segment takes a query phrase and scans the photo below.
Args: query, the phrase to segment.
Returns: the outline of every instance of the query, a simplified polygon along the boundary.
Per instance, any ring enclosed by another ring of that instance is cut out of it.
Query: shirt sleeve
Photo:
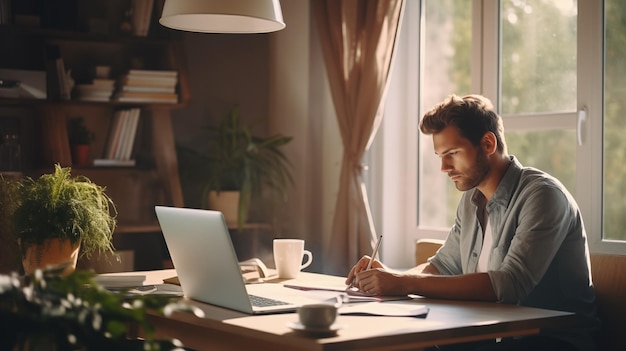
[[[458,275],[463,273],[461,261],[461,246],[460,248],[461,224],[462,212],[463,206],[459,206],[457,209],[455,223],[451,228],[445,241],[441,248],[437,252],[435,256],[431,257],[428,261],[437,268],[438,272],[442,275]],[[466,199],[462,198],[461,203]]]

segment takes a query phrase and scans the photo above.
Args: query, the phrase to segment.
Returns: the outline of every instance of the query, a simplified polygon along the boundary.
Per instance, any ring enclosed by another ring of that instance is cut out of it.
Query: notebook
[[[159,206],[155,206],[155,211],[184,295],[191,299],[250,314],[260,314],[295,311],[301,304],[320,302],[299,294],[293,294],[292,290],[277,284],[245,284],[238,261],[225,220],[221,212],[217,211]]]

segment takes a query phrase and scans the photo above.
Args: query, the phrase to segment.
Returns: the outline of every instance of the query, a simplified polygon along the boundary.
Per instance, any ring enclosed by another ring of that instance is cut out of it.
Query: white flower
[[[11,290],[12,288],[12,281],[11,277],[3,275],[1,275],[0,278],[0,293]]]
[[[100,329],[102,325],[102,318],[100,314],[99,313],[95,313],[93,317],[92,326],[94,330],[100,330]]]
[[[77,339],[75,335],[73,334],[68,334],[67,337],[69,343],[72,344],[76,344]]]

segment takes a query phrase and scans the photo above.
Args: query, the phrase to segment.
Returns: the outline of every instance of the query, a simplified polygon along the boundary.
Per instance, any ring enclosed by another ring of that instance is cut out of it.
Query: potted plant
[[[187,148],[180,148],[184,154],[182,160],[189,159],[191,155],[203,165],[194,168],[194,172],[204,167],[207,177],[204,188],[204,198],[209,198],[214,201],[231,192],[235,192],[235,213],[234,218],[230,218],[226,212],[227,221],[241,229],[246,222],[253,197],[265,194],[269,195],[273,201],[280,200],[286,201],[288,187],[294,183],[290,168],[291,164],[280,148],[290,142],[293,138],[279,134],[268,137],[253,136],[248,126],[241,121],[238,106],[234,106],[230,111],[221,121],[217,129],[210,129],[209,143],[206,154],[202,154]],[[225,208],[210,201],[207,207],[225,212]]]
[[[36,179],[26,177],[18,181],[15,187],[15,204],[11,210],[12,228],[21,249],[23,267],[26,273],[31,273],[37,268],[50,264],[58,264],[69,260],[73,261],[72,271],[79,255],[89,257],[93,252],[109,253],[113,254],[112,235],[116,225],[116,212],[114,204],[103,188],[83,176],[72,177],[70,167],[63,168],[57,164],[53,173],[43,175]],[[61,252],[70,256],[60,256]]]
[[[73,164],[80,166],[84,166],[88,165],[89,153],[89,146],[94,137],[94,133],[92,132],[85,126],[83,117],[73,117],[68,122],[68,137],[71,149],[72,158]]]
[[[182,343],[178,340],[156,339],[153,326],[148,322],[149,312],[153,314],[168,315],[175,311],[190,312],[202,318],[203,312],[198,308],[165,295],[131,295],[127,292],[111,293],[94,282],[94,272],[77,270],[66,276],[62,276],[53,270],[38,270],[35,274],[28,276],[20,276],[15,272],[0,275],[0,322],[3,326],[0,330],[0,349],[17,351],[36,350],[80,350],[89,351],[120,350],[135,351],[154,350],[182,350]],[[139,327],[143,332],[143,338],[138,338],[131,332]]]

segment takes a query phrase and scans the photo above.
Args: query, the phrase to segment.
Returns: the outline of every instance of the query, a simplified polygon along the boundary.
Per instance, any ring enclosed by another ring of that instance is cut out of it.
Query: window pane
[[[505,132],[505,137],[510,154],[514,154],[524,166],[530,166],[544,170],[561,181],[572,194],[575,194],[576,156],[576,135],[575,131],[548,130],[550,131],[524,132]]]
[[[421,52],[421,69],[422,85],[420,89],[420,115],[450,94],[465,95],[470,93],[471,30],[472,1],[462,0],[426,0],[424,4],[424,22]],[[453,223],[456,207],[461,194],[440,170],[440,161],[434,154],[431,137],[420,135],[419,212],[419,225],[429,227],[448,227]],[[441,197],[446,197],[446,202],[438,201]]]
[[[577,3],[573,0],[503,0],[501,4],[501,114],[509,114],[543,112],[572,111],[576,109],[576,45]]]
[[[626,203],[625,199],[626,187],[626,104],[624,97],[626,93],[626,86],[624,82],[626,76],[626,23],[623,19],[626,12],[626,3],[622,0],[605,0],[605,74],[604,81],[605,85],[604,98],[604,158],[603,235],[603,239],[616,240],[626,240]]]

